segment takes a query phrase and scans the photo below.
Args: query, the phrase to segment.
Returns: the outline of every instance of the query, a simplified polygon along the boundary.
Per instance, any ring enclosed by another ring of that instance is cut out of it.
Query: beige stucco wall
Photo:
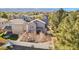
[[[32,22],[28,23],[30,24],[26,24],[26,32],[30,32],[28,31],[32,32],[36,32],[36,24]]]
[[[31,32],[35,32],[36,30],[36,24],[32,22],[32,23],[29,24],[29,29]]]
[[[24,31],[24,25],[22,24],[12,24],[12,32],[15,34],[22,34]]]

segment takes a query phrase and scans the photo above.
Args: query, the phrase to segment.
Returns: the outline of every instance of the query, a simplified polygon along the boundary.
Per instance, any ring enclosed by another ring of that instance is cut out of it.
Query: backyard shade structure
[[[25,24],[26,22],[22,19],[12,19],[14,20],[10,20],[10,23],[12,27],[12,32],[15,34],[22,34],[23,33],[25,29],[23,28],[25,28]]]

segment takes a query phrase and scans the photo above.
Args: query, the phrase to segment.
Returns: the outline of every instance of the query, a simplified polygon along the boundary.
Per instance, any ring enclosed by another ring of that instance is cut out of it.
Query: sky
[[[51,9],[49,9],[49,8],[53,8],[54,10],[58,10],[56,8],[63,8],[64,10],[66,10],[66,11],[71,11],[71,10],[79,10],[79,0],[0,0],[0,8],[37,8],[38,11],[38,8],[48,8],[48,9],[46,10],[46,9],[44,9],[46,12],[47,10],[51,10]],[[8,10],[5,9],[5,10],[2,10],[0,9],[1,11],[5,11],[6,10],[7,12]],[[22,11],[22,10],[19,10],[19,11]],[[24,9],[23,11],[25,11]],[[30,9],[29,11],[31,11]],[[10,9],[9,10],[10,10]],[[12,9],[11,9],[12,10]],[[35,10],[36,10],[36,9]],[[42,9],[41,9],[42,10]],[[14,10],[13,11],[14,11]],[[28,10],[27,10],[28,11]]]
[[[75,10],[79,10],[79,8],[64,8],[64,10],[70,11]]]

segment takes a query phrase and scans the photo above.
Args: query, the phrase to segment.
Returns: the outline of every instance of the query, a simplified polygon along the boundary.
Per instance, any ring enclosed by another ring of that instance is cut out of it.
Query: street
[[[48,50],[46,49],[42,49],[38,48],[28,47],[16,45],[14,45],[12,50]]]

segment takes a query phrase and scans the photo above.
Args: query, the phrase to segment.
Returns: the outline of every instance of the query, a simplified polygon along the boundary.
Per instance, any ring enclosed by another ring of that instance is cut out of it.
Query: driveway
[[[11,50],[45,50],[47,49],[42,49],[38,48],[28,47],[16,45],[13,46],[15,47]]]

